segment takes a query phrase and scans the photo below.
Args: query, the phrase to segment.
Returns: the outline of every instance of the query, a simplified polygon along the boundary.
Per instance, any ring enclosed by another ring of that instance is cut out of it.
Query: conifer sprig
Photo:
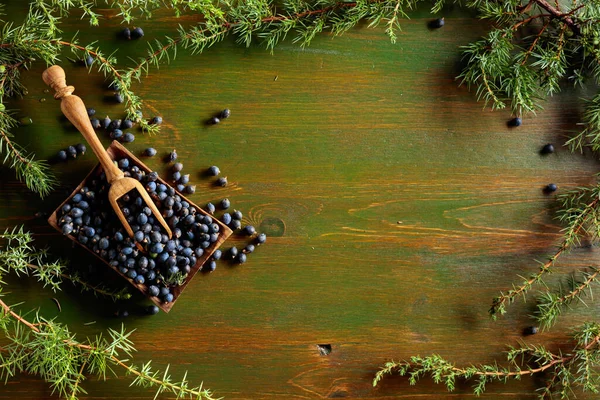
[[[115,290],[108,288],[101,284],[94,285],[84,280],[76,273],[69,272],[65,262],[59,260],[55,261],[47,261],[48,255],[45,249],[36,249],[33,244],[33,235],[20,227],[0,234],[0,286],[2,276],[10,272],[14,272],[18,276],[23,275],[27,276],[31,275],[37,278],[44,286],[56,291],[60,290],[60,285],[66,280],[80,287],[83,292],[91,292],[97,296],[102,296],[112,299],[113,301],[129,299],[132,295],[125,289]]]
[[[543,383],[538,389],[540,400],[555,395],[562,399],[568,398],[574,389],[596,393],[600,392],[600,380],[596,370],[600,365],[600,325],[593,323],[587,323],[577,329],[573,336],[574,348],[570,352],[556,354],[551,352],[544,347],[523,343],[518,347],[510,349],[507,353],[507,366],[503,367],[496,364],[474,365],[462,368],[435,354],[427,357],[413,356],[409,361],[397,362],[389,361],[376,374],[373,381],[374,387],[386,376],[394,373],[403,376],[408,376],[409,384],[414,385],[422,378],[429,375],[435,383],[445,385],[448,391],[455,391],[458,381],[473,381],[473,393],[478,396],[484,394],[488,384],[495,381],[505,383],[511,380],[519,380],[528,376],[540,376]]]

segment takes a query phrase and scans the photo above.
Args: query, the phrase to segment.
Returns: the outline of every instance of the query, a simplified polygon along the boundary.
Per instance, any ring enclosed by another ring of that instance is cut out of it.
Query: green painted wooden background
[[[560,235],[552,213],[555,201],[540,190],[554,181],[561,191],[591,182],[599,167],[592,157],[571,154],[564,148],[545,158],[537,153],[547,141],[559,146],[578,119],[578,94],[572,90],[548,102],[538,116],[527,116],[519,129],[507,129],[508,111],[490,112],[454,79],[460,69],[460,47],[486,33],[486,25],[455,10],[446,10],[446,27],[437,31],[427,30],[428,10],[420,10],[405,22],[397,44],[391,44],[381,29],[357,28],[340,38],[320,37],[305,51],[288,41],[271,54],[259,46],[241,47],[229,39],[197,57],[180,50],[176,60],[154,71],[134,88],[146,102],[145,115],[161,114],[165,121],[161,133],[153,137],[139,135],[128,148],[138,154],[151,145],[162,155],[174,148],[199,190],[190,198],[199,204],[228,197],[249,223],[270,234],[267,245],[260,247],[244,266],[232,267],[222,263],[212,275],[197,275],[170,314],[147,317],[134,314],[140,297],[127,307],[133,315],[124,321],[138,349],[135,359],[140,363],[152,359],[158,368],[171,364],[171,371],[207,386],[226,399],[401,398],[470,398],[470,384],[461,385],[453,395],[428,380],[412,388],[404,379],[390,378],[373,390],[370,379],[386,360],[438,353],[460,364],[502,361],[507,345],[516,345],[530,321],[533,303],[514,305],[507,316],[494,323],[486,315],[493,296],[518,280],[517,275],[534,272],[537,261],[552,253]],[[13,179],[14,173],[2,167],[0,185],[0,228],[24,224],[38,234],[37,241],[84,269],[95,260],[32,216],[37,211],[52,211],[97,162],[91,152],[79,160],[52,166],[62,182],[59,190],[42,202]],[[31,279],[11,278],[8,301],[23,302],[22,311],[39,307],[43,314],[69,324],[80,338],[123,323],[110,315],[118,306],[68,288],[55,295]],[[39,64],[23,75],[30,95],[11,104],[24,116],[30,116],[35,123],[15,131],[17,141],[44,159],[83,139],[61,120],[59,106],[44,89]],[[154,22],[142,24],[147,34],[142,41],[124,43],[114,38],[119,18],[111,17],[99,28],[90,28],[74,15],[65,26],[65,39],[76,33],[83,43],[93,40],[107,53],[117,48],[120,62],[145,54],[145,41],[173,34],[177,23],[194,24],[192,16],[176,20],[160,14]],[[77,93],[102,116],[122,117],[122,106],[106,103],[102,76],[70,64],[65,53],[62,64]],[[568,349],[569,327],[597,315],[598,306],[580,307],[551,331],[524,340]],[[128,388],[129,380],[110,378],[108,382],[90,381],[85,383],[89,399],[152,398],[150,391]],[[0,398],[40,399],[52,397],[45,383],[23,374],[0,387]],[[537,382],[528,379],[511,385],[490,385],[486,398],[530,399]],[[556,271],[566,272],[597,259],[597,250],[587,248],[574,251]],[[216,164],[230,180],[230,186],[216,190],[200,172]],[[219,126],[205,127],[202,122],[224,107],[230,108],[233,115]],[[166,177],[167,166],[156,157],[147,163]],[[332,344],[331,355],[320,356],[316,344]],[[242,238],[232,238],[223,248],[245,243]],[[60,313],[50,298],[57,297],[63,307]],[[18,3],[8,13],[18,19]]]

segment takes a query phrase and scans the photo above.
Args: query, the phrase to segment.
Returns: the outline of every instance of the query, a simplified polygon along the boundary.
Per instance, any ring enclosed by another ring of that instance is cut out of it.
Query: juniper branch
[[[373,380],[374,387],[386,376],[395,373],[401,376],[408,376],[410,385],[416,384],[420,378],[429,375],[435,383],[444,384],[448,391],[453,391],[457,380],[475,380],[473,391],[476,396],[484,393],[488,383],[495,381],[505,383],[511,380],[517,380],[527,376],[538,375],[547,372],[552,373],[547,381],[540,398],[558,387],[569,390],[573,387],[579,387],[589,391],[598,390],[600,383],[595,375],[589,372],[600,365],[600,325],[593,323],[587,323],[580,327],[573,337],[575,344],[572,351],[564,355],[552,353],[542,346],[522,344],[519,348],[511,348],[507,353],[508,367],[501,367],[496,364],[474,365],[464,368],[460,368],[438,355],[434,355],[426,357],[412,356],[409,361],[397,362],[391,361],[386,363],[376,374]],[[557,375],[563,375],[562,380],[557,380]]]
[[[543,276],[548,273],[558,258],[580,242],[581,237],[588,236],[594,238],[598,237],[597,215],[600,198],[600,186],[584,188],[563,194],[559,198],[562,204],[562,209],[558,216],[561,221],[567,223],[567,227],[563,229],[563,240],[557,251],[544,263],[540,267],[538,272],[525,279],[521,284],[493,299],[492,305],[489,312],[493,318],[506,313],[506,306],[513,303],[518,296],[526,297],[527,292],[535,285],[543,282]]]
[[[22,226],[11,231],[7,230],[0,237],[0,241],[5,241],[0,247],[0,284],[2,275],[11,271],[17,274],[34,275],[44,286],[48,286],[54,291],[60,290],[60,285],[65,279],[81,287],[81,291],[90,291],[96,295],[104,296],[110,298],[114,301],[131,298],[131,294],[126,289],[116,290],[110,289],[101,284],[95,285],[85,281],[76,273],[67,273],[67,266],[61,261],[47,262],[47,250],[39,250],[33,247],[33,238],[31,233],[24,231]]]
[[[37,315],[33,323],[17,313],[0,298],[0,306],[2,313],[0,326],[11,343],[4,349],[9,355],[0,357],[0,376],[7,378],[19,372],[27,372],[39,375],[47,381],[59,395],[76,400],[78,393],[85,393],[80,385],[85,379],[84,371],[105,379],[107,370],[111,370],[109,365],[122,367],[126,374],[135,376],[132,385],[148,388],[157,388],[157,395],[166,392],[174,394],[177,398],[192,397],[201,400],[214,400],[212,392],[201,385],[190,388],[185,375],[180,381],[173,381],[167,367],[163,373],[151,368],[151,362],[144,363],[140,368],[121,358],[120,353],[130,357],[135,350],[133,343],[129,338],[131,332],[126,332],[122,326],[121,331],[109,330],[110,341],[99,336],[91,341],[79,342],[66,327],[52,320],[46,320]],[[7,317],[15,321],[14,325],[7,321]],[[21,325],[25,326],[29,331],[22,331]]]

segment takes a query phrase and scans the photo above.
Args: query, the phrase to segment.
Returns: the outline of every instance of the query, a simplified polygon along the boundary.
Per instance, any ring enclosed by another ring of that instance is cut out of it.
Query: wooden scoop
[[[123,173],[114,163],[107,153],[96,135],[89,118],[83,101],[77,96],[72,94],[75,90],[73,86],[67,86],[64,69],[55,64],[44,71],[42,77],[46,84],[55,90],[54,98],[61,101],[61,110],[73,125],[77,128],[87,141],[99,160],[103,168],[110,187],[108,198],[111,205],[128,234],[133,238],[134,234],[117,202],[118,199],[133,189],[137,190],[146,204],[150,208],[156,219],[166,231],[170,239],[172,232],[147,192],[140,182],[130,177],[124,177]]]

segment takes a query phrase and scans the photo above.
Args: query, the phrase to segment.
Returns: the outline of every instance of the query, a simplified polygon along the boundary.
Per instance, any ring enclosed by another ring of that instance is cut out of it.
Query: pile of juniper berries
[[[120,198],[120,206],[134,233],[134,239],[129,237],[110,206],[107,196],[109,187],[104,173],[90,179],[82,189],[65,203],[59,215],[59,225],[64,235],[73,235],[78,242],[87,247],[137,284],[145,285],[150,296],[155,296],[165,303],[173,302],[172,289],[185,278],[200,257],[214,245],[220,234],[220,225],[210,216],[200,212],[177,194],[173,188],[159,182],[157,172],[146,173],[131,163],[128,158],[118,160],[118,166],[125,174],[140,181],[157,204],[173,233],[173,237],[169,239],[137,192],[133,191]],[[143,252],[137,248],[136,243],[142,247]]]

